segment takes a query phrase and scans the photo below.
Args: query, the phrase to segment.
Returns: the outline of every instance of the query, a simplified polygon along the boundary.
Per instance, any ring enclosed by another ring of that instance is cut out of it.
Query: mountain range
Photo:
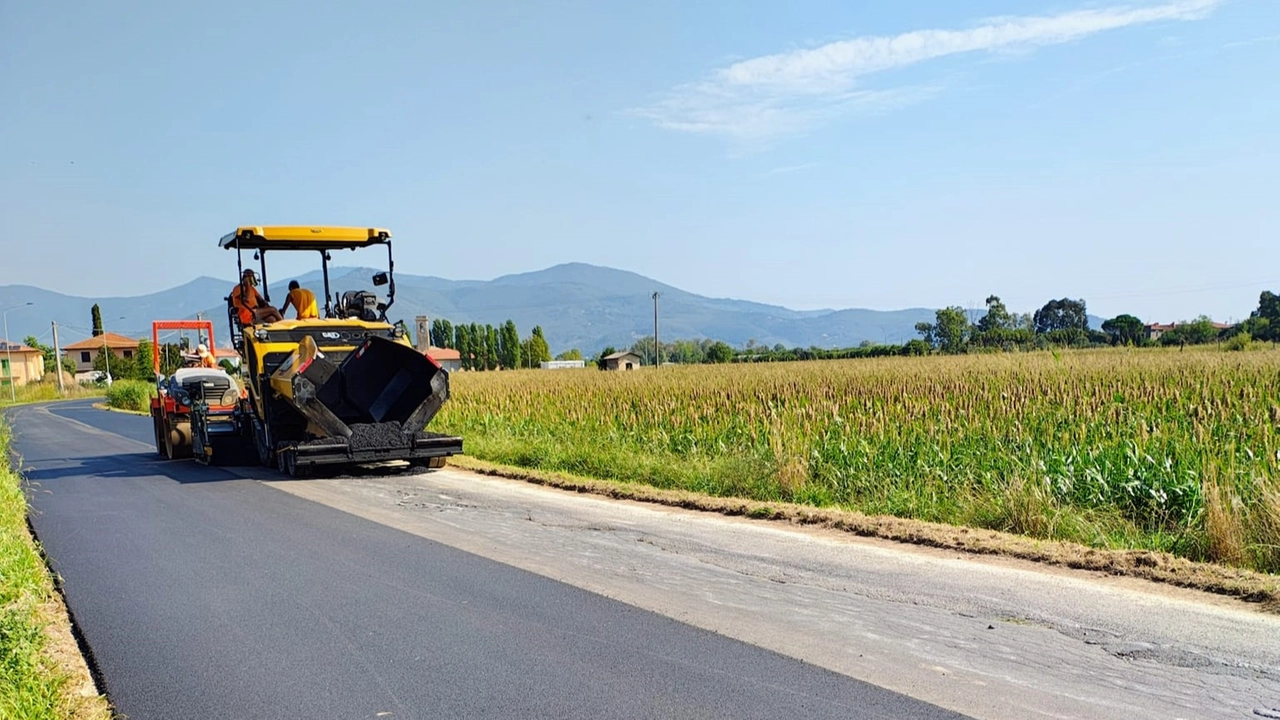
[[[577,347],[588,357],[608,345],[624,348],[653,333],[654,291],[659,293],[659,333],[662,340],[711,338],[741,347],[753,339],[757,344],[796,347],[850,347],[865,341],[900,343],[917,336],[914,324],[934,320],[934,309],[918,308],[890,311],[855,309],[799,311],[755,302],[700,296],[628,271],[571,262],[535,272],[509,275],[486,281],[460,281],[436,277],[396,273],[396,299],[389,316],[410,323],[420,315],[463,323],[499,324],[510,318],[525,337],[535,325],[541,325],[553,353]],[[92,305],[99,304],[106,330],[137,337],[149,336],[152,319],[212,318],[219,345],[226,336],[226,296],[235,281],[200,276],[191,282],[156,293],[133,297],[77,297],[23,285],[0,286],[0,309],[29,302],[33,305],[7,311],[8,336],[15,341],[31,334],[50,344],[50,321],[57,321],[62,345],[90,335]],[[374,289],[370,281],[375,269],[345,267],[330,269],[332,290]],[[321,296],[323,289],[319,271],[296,278]],[[285,294],[284,282],[270,285],[270,297],[279,305]]]

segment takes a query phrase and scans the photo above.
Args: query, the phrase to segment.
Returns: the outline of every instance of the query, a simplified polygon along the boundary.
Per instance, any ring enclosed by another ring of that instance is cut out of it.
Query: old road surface
[[[1280,718],[1280,620],[1233,601],[1151,584],[847,537],[843,534],[595,498],[449,470],[422,474],[293,481],[261,468],[217,469],[155,458],[148,419],[95,410],[85,402],[19,407],[8,412],[34,510],[33,524],[57,572],[100,679],[119,711],[133,720],[149,718],[837,718]]]

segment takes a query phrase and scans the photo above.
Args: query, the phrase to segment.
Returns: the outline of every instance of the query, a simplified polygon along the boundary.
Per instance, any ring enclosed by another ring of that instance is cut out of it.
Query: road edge
[[[36,658],[43,668],[42,676],[52,685],[56,685],[56,704],[49,711],[74,720],[109,720],[116,716],[86,656],[87,651],[66,603],[60,579],[54,571],[30,522],[30,507],[27,502],[25,481],[20,472],[21,462],[9,444],[11,429],[7,418],[0,413],[0,482],[11,483],[21,497],[21,537],[16,539],[21,552],[30,552],[36,557],[42,571],[31,602],[28,621],[41,632],[44,642],[35,652]]]
[[[785,503],[718,497],[680,490],[667,490],[647,485],[613,482],[572,475],[503,465],[467,456],[450,457],[450,466],[485,475],[521,481],[575,492],[766,521],[827,528],[860,536],[981,555],[1009,557],[1047,565],[1140,579],[1243,600],[1264,613],[1280,615],[1280,578],[1249,570],[1195,561],[1156,551],[1102,549],[1061,541],[1040,540],[998,531],[954,526],[888,516],[869,516],[858,512]]]

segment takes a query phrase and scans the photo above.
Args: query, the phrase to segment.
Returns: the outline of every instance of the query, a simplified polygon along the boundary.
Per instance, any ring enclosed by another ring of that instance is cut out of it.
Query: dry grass
[[[11,396],[8,388],[0,388],[0,407],[40,402],[54,401],[64,399],[77,399],[99,397],[105,392],[100,388],[81,385],[71,382],[65,384],[64,391],[60,393],[57,387],[55,376],[49,375],[40,382],[17,386]],[[16,395],[16,401],[12,399],[12,395]]]

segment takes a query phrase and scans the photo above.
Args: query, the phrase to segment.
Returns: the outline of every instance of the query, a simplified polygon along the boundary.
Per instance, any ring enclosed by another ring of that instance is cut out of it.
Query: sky
[[[234,258],[215,242],[238,225],[321,224],[388,227],[395,237],[397,271],[457,279],[488,279],[574,261],[621,268],[700,294],[780,304],[796,309],[978,306],[993,293],[1021,312],[1058,297],[1084,298],[1094,315],[1134,314],[1148,321],[1246,318],[1263,289],[1280,290],[1280,7],[1276,0],[902,0],[892,3],[739,0],[379,2],[142,2],[125,3],[0,3],[0,284],[29,284],[74,295],[136,295],[171,287],[201,275],[234,278]]]

